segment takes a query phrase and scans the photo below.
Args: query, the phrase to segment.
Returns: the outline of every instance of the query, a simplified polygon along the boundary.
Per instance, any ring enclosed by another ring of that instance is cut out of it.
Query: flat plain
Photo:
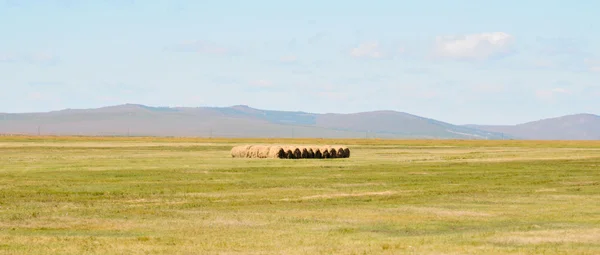
[[[600,254],[600,141],[499,141],[415,140],[231,139],[56,137],[7,137],[0,137],[0,253],[5,254]],[[229,156],[232,146],[247,144],[339,144],[351,147],[351,157],[342,159],[242,159]]]

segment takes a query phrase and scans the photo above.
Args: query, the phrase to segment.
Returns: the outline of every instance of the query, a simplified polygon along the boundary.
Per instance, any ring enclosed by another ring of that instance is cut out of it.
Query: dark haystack
[[[315,154],[312,148],[308,147],[306,148],[308,153],[308,157],[306,158],[315,158]]]
[[[282,147],[278,146],[271,146],[269,150],[268,157],[271,158],[285,158],[286,156],[285,150]]]
[[[314,154],[314,158],[318,159],[322,159],[323,157],[323,156],[319,148],[313,148]]]
[[[339,147],[336,152],[337,153],[337,157],[340,158],[346,158],[345,154],[344,149],[343,147]]]
[[[296,159],[300,159],[302,158],[302,154],[301,150],[297,147],[294,147],[294,148],[293,152]]]
[[[275,159],[280,158],[294,159],[309,158],[314,158],[318,159],[325,158],[346,158],[350,157],[350,150],[344,146],[321,146],[317,147],[313,146],[312,147],[306,146],[288,146],[264,145],[243,145],[239,146],[236,146],[231,149],[231,156],[235,158],[271,158]]]
[[[294,148],[288,147],[285,150],[285,158],[290,159],[295,159],[295,157],[293,149]]]
[[[299,148],[301,152],[301,158],[309,158],[309,153],[307,148],[305,147],[301,147]]]
[[[329,153],[331,158],[337,158],[337,150],[334,148],[329,148]]]
[[[323,147],[321,148],[322,158],[328,159],[326,158],[331,158],[331,156],[329,152],[329,149],[327,147]]]

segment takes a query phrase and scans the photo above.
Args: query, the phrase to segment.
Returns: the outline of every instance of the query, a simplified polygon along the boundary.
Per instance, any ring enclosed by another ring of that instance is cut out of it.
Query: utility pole
[[[210,128],[209,133],[209,139],[213,138],[212,137],[213,132],[212,128]]]
[[[37,127],[37,135],[40,136],[41,134],[41,127],[39,124]]]

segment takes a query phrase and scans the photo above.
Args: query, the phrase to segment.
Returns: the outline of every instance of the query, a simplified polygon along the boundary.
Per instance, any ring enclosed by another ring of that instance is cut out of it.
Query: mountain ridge
[[[141,104],[122,104],[96,108],[78,109],[65,109],[56,111],[24,113],[0,113],[0,133],[10,133],[72,135],[129,135],[152,136],[211,136],[234,137],[294,137],[351,138],[371,137],[388,138],[473,139],[530,139],[534,138],[553,139],[600,139],[600,127],[596,132],[596,122],[600,120],[598,115],[587,113],[576,114],[538,120],[515,125],[457,125],[400,111],[388,110],[381,110],[350,113],[315,113],[300,111],[286,111],[258,109],[245,105],[235,105],[227,107],[187,107],[149,106]],[[561,118],[565,118],[564,123],[556,123]],[[561,125],[562,129],[551,128]]]

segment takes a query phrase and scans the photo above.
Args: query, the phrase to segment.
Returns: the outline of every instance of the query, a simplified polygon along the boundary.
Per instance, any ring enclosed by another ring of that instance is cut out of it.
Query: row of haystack
[[[317,159],[330,158],[350,158],[350,151],[348,147],[344,146],[288,146],[266,145],[244,145],[232,148],[231,153],[232,157],[237,158],[269,158],[292,159],[313,158]]]

